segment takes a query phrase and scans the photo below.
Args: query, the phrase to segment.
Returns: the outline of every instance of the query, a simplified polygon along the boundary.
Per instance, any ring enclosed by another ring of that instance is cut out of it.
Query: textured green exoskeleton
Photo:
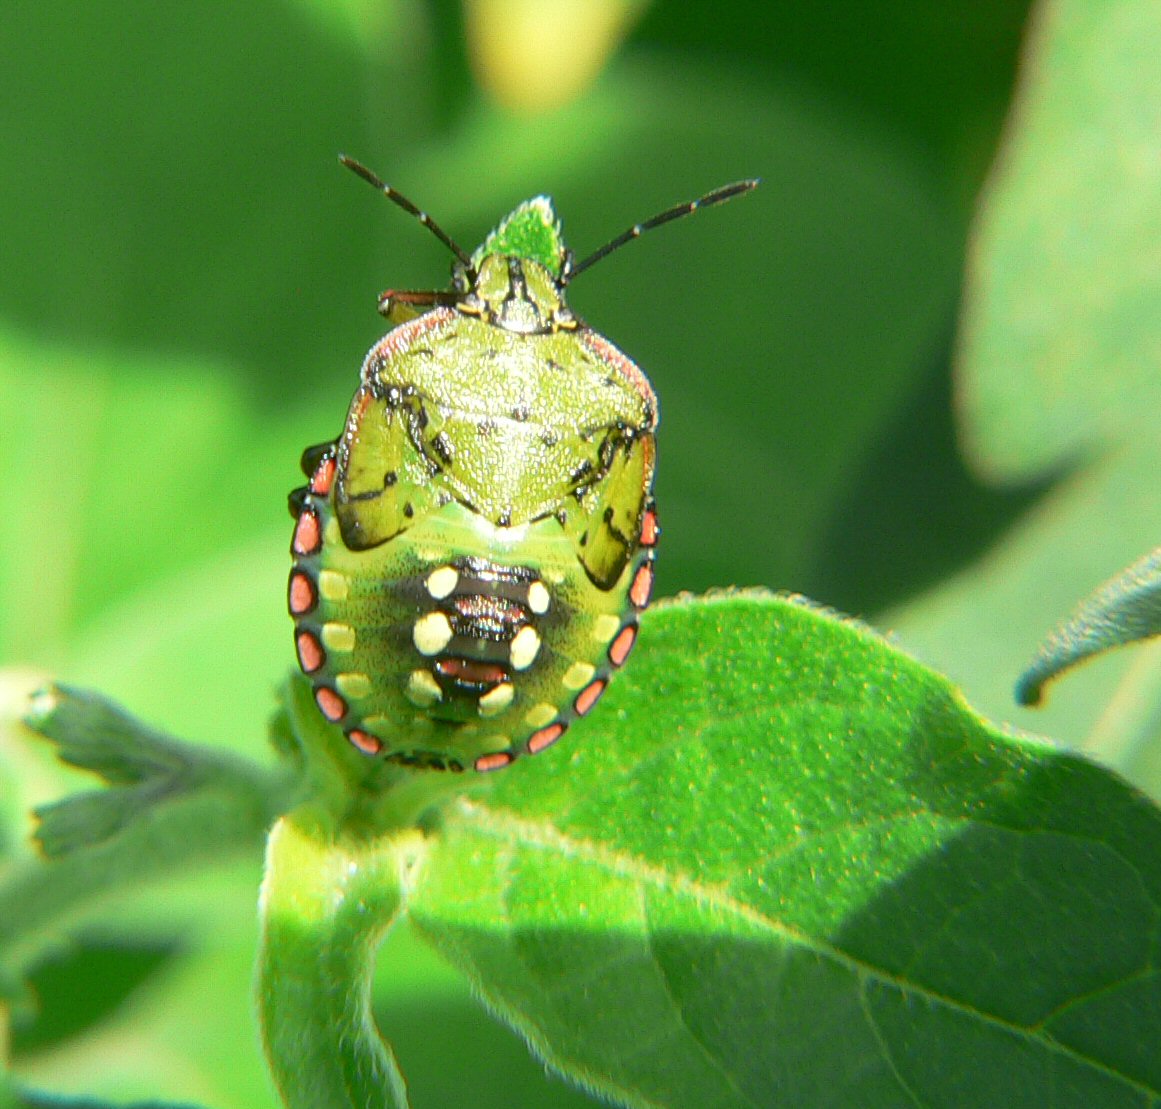
[[[650,602],[658,527],[652,497],[658,403],[646,377],[630,359],[573,315],[563,297],[569,278],[644,229],[747,190],[755,181],[727,187],[635,227],[580,264],[574,264],[549,199],[540,196],[515,208],[470,258],[421,212],[355,162],[343,161],[421,220],[457,255],[450,291],[384,293],[379,308],[395,326],[368,352],[341,437],[302,456],[309,484],[290,495],[295,524],[289,592],[299,664],[311,680],[319,708],[360,751],[427,768],[490,770],[555,743],[575,718],[589,713],[635,643],[638,613]]]

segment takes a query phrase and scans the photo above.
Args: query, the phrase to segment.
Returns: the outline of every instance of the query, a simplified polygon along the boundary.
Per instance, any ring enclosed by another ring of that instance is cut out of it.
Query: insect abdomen
[[[334,451],[306,458],[315,464],[310,485],[294,496],[297,513],[289,596],[300,666],[311,679],[319,709],[361,750],[407,763],[453,769],[496,769],[523,753],[537,753],[561,738],[573,719],[590,711],[635,643],[638,612],[648,604],[657,527],[652,507],[644,516],[640,549],[611,589],[601,589],[590,581],[562,524],[553,516],[516,528],[500,528],[454,501],[427,515],[394,539],[368,550],[350,551],[343,543],[333,507]]]

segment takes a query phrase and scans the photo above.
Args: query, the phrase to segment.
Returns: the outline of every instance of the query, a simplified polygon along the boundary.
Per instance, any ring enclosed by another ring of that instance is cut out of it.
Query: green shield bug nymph
[[[368,353],[343,431],[337,440],[306,450],[302,462],[309,483],[290,495],[293,531],[289,600],[300,667],[311,680],[318,708],[362,752],[425,768],[493,770],[548,747],[591,710],[634,645],[638,615],[650,601],[658,523],[651,495],[658,407],[651,385],[636,364],[570,312],[564,294],[574,276],[644,231],[750,190],[757,181],[731,184],[632,227],[578,264],[566,246],[550,199],[539,196],[516,207],[470,257],[425,214],[362,166],[345,157],[340,160],[431,230],[456,256],[450,290],[383,293],[378,307],[394,326]]]

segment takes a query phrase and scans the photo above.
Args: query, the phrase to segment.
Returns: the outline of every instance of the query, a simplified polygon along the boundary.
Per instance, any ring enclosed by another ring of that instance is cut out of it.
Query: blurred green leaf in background
[[[969,259],[956,373],[957,406],[967,463],[990,485],[1012,489],[1039,483],[1045,492],[975,563],[890,613],[902,640],[962,685],[975,705],[990,715],[1046,732],[1122,770],[1155,796],[1161,795],[1161,658],[1155,645],[1102,658],[1059,684],[1043,712],[1011,711],[1012,685],[1049,629],[1089,593],[1156,546],[1161,535],[1161,503],[1156,494],[1161,269],[1157,267],[1161,228],[1161,76],[1151,47],[1161,32],[1161,14],[1154,4],[1125,0],[1094,6],[1081,0],[1056,0],[1039,8],[1026,47],[1019,94],[1004,146],[982,201]]]
[[[365,350],[384,330],[374,308],[381,289],[440,286],[450,263],[435,241],[336,166],[340,150],[362,159],[469,245],[524,196],[552,193],[578,254],[667,205],[744,175],[764,178],[742,220],[705,216],[631,246],[576,282],[573,307],[642,365],[660,394],[661,593],[740,583],[792,589],[881,624],[958,682],[985,713],[1089,747],[1161,794],[1156,654],[1098,664],[1038,717],[1011,704],[1011,684],[1046,629],[1093,586],[1158,542],[1161,516],[1153,475],[1157,197],[1157,16],[1146,0],[1047,3],[1025,36],[1027,0],[700,4],[637,0],[254,0],[230,6],[150,7],[108,0],[104,5],[17,5],[6,16],[0,83],[0,193],[0,458],[9,494],[0,552],[0,694],[8,717],[40,676],[99,688],[159,727],[262,758],[273,692],[293,658],[283,598],[290,528],[284,505],[302,447],[337,434]],[[16,1072],[33,1085],[74,1095],[184,1098],[226,1109],[274,1106],[249,1008],[258,858],[212,877],[155,887],[93,919],[42,968],[43,1017],[32,1008],[12,1033]],[[376,1002],[421,1109],[455,1103],[469,1081],[478,1106],[580,1107],[592,1099],[545,1075],[518,1038],[477,1011],[458,977],[404,935],[381,962]],[[65,787],[47,760],[32,777],[37,796],[0,792],[4,848],[19,842],[23,809]],[[1023,41],[1020,99],[960,288],[972,215],[1008,113]],[[66,1022],[47,1002],[71,987],[89,1001]],[[0,735],[0,782],[15,781],[19,752]],[[951,377],[961,300],[966,317]]]

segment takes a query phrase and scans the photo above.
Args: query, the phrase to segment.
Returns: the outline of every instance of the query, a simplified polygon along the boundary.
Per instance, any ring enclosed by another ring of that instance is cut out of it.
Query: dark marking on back
[[[586,459],[577,466],[572,472],[569,479],[571,484],[578,484],[593,472],[593,466],[591,461]]]
[[[449,466],[453,463],[454,455],[454,450],[450,439],[445,433],[441,432],[432,439],[431,443],[432,447],[440,457],[444,464]]]
[[[395,752],[385,756],[384,761],[410,768],[438,770],[444,770],[452,772],[462,772],[464,768],[462,764],[456,760],[432,753],[426,752]]]

